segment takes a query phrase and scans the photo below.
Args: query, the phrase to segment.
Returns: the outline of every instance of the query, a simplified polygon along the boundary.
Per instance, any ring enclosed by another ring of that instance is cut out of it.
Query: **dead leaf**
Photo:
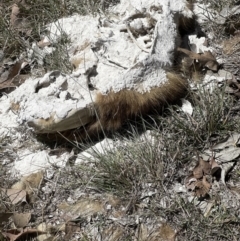
[[[19,32],[23,33],[27,36],[30,36],[32,29],[28,18],[27,17],[23,17],[20,10],[19,6],[16,3],[12,5],[12,11],[10,17],[10,24],[13,29]],[[24,1],[22,1],[21,3],[23,6]]]
[[[240,96],[240,85],[238,81],[234,75],[232,75],[232,78],[228,78],[227,81],[227,85],[225,89],[225,93],[232,94],[239,98]]]
[[[233,54],[236,51],[240,49],[240,36],[238,35],[235,36],[227,40],[223,41],[223,53],[229,55]]]
[[[4,70],[5,71],[1,74],[0,81],[0,90],[2,89],[15,88],[25,82],[26,79],[29,78],[30,75],[26,73],[28,73],[30,72],[28,63],[22,60],[15,63],[8,69]],[[24,72],[25,74],[20,74]]]
[[[20,107],[20,106],[19,102],[13,103],[15,102],[11,102],[11,109],[14,113],[15,112],[19,111]]]
[[[3,89],[12,88],[16,88],[16,87],[12,82],[12,80],[6,80],[8,81],[4,81],[3,83],[0,83],[0,90]]]
[[[212,150],[206,150],[205,153],[210,156],[214,154],[215,158],[218,162],[220,164],[229,162],[233,161],[240,156],[240,134],[236,133],[234,133],[225,141],[217,144],[210,149]]]
[[[198,165],[193,169],[193,176],[198,179],[202,178],[204,176],[202,175],[207,175],[211,173],[211,164],[210,166],[209,162],[205,161],[201,158],[200,157]]]
[[[91,198],[87,199],[84,199],[80,200],[76,203],[72,205],[66,204],[68,203],[63,203],[58,206],[58,208],[64,212],[64,216],[63,218],[68,221],[71,220],[73,220],[79,217],[80,216],[84,217],[93,215],[97,213],[104,213],[104,206],[102,202],[98,200],[95,200]]]
[[[26,202],[26,192],[25,190],[15,189],[1,189],[1,194],[3,195],[7,195],[11,201],[13,205],[14,204],[17,204],[21,202],[22,204],[22,202]]]
[[[64,239],[66,240],[70,240],[72,237],[74,233],[79,232],[80,232],[81,228],[80,230],[80,224],[78,223],[72,222],[74,221],[70,221],[66,223],[65,230],[65,234]]]
[[[42,234],[37,237],[37,240],[40,241],[45,241],[49,239],[52,240],[54,240],[54,237],[50,235],[48,228],[49,230],[49,227],[46,223],[42,223],[38,225],[37,230],[44,232],[46,233],[44,234]]]
[[[201,167],[203,171],[204,175],[209,175],[211,172],[211,164],[210,166],[209,162],[205,161],[201,158],[199,160],[199,164]]]
[[[211,187],[211,185],[207,180],[205,176],[204,175],[202,181],[198,180],[200,181],[197,181],[194,192],[196,193],[194,194],[198,197],[205,197],[208,193]]]
[[[29,192],[33,189],[39,189],[40,186],[42,182],[44,173],[43,171],[38,171],[40,172],[33,173],[28,176],[23,177],[22,180],[26,185],[26,189],[28,193]]]
[[[16,183],[12,186],[13,189],[17,189],[24,190],[27,192],[28,198],[30,202],[33,202],[34,196],[34,195],[38,193],[39,186],[40,186],[43,179],[43,171],[38,171],[40,172],[33,173],[28,176],[26,176],[22,177],[20,181]]]
[[[12,11],[10,17],[10,22],[11,26],[17,26],[21,20],[18,18],[18,16],[20,12],[19,8],[17,4],[13,4],[12,7]]]
[[[14,189],[8,189],[7,192],[7,194],[13,204],[16,204],[20,202],[26,202],[26,191],[22,190]]]
[[[202,178],[204,174],[201,166],[198,164],[193,170],[193,176],[197,179],[198,179]]]
[[[40,231],[36,229],[26,228],[22,229],[12,229],[4,231],[2,231],[2,235],[3,234],[6,239],[7,237],[10,241],[14,241],[18,240],[23,239],[25,240],[31,236],[31,237],[35,237],[41,234],[44,234],[45,232]]]
[[[1,75],[1,78],[0,89],[2,89],[10,87],[14,87],[16,86],[12,83],[12,79],[17,75],[20,73],[22,62],[20,61],[13,64],[13,65],[4,71],[3,72]]]
[[[195,189],[195,185],[197,181],[197,180],[192,174],[188,176],[185,180],[185,185],[188,191],[193,191]]]
[[[22,228],[27,226],[31,218],[31,213],[14,213],[12,217],[14,223],[17,229],[18,228]]]
[[[162,224],[159,228],[154,231],[150,233],[147,239],[147,241],[174,241],[176,239],[176,235],[177,233],[166,223],[162,223]]]
[[[38,47],[43,48],[46,46],[52,45],[51,44],[51,43],[47,37],[44,37],[42,40],[37,43]]]
[[[206,177],[206,175],[210,175],[212,172],[212,165],[215,165],[214,168],[216,168],[216,165],[213,158],[210,160],[212,162],[207,161],[203,161],[205,160],[201,157],[200,157],[197,164],[190,175],[185,179],[185,185],[188,190],[188,191],[192,191],[195,196],[200,197],[205,197],[206,195],[209,191],[211,187],[211,185],[208,181]]]
[[[211,166],[211,175],[214,175],[217,171],[221,170],[221,168],[216,161],[214,157],[212,157],[209,162],[209,163]]]

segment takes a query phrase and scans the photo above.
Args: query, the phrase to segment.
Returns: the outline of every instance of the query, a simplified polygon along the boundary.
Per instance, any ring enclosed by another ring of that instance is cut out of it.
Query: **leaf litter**
[[[42,234],[46,233],[33,228],[20,228],[18,229],[11,229],[4,231],[1,232],[6,239],[7,237],[9,241],[25,240],[27,239],[25,238],[35,237],[41,234]]]
[[[197,200],[194,201],[195,205],[199,205],[204,214],[204,216],[208,216],[211,212],[215,205],[219,205],[219,202],[225,203],[225,205],[229,206],[229,200],[231,200],[233,206],[237,206],[240,199],[240,190],[238,186],[232,183],[225,181],[229,173],[234,167],[239,160],[240,150],[239,143],[240,145],[240,134],[236,133],[233,133],[224,141],[216,144],[209,149],[204,151],[201,156],[199,156],[196,166],[191,170],[189,175],[185,179],[185,187]],[[218,193],[222,188],[222,192],[220,200],[216,203],[215,198],[215,193]]]
[[[212,148],[209,152],[211,157],[204,163],[200,158],[196,167],[192,171],[192,175],[189,181],[192,185],[191,191],[198,197],[202,197],[210,192],[216,182],[214,178],[212,181],[212,176],[214,176],[220,171],[225,174],[221,174],[221,181],[226,185],[225,178],[229,171],[233,166],[233,159],[235,160],[239,156],[238,151],[236,147],[230,145],[225,147],[229,150],[220,151],[224,149],[219,147],[213,151],[222,160],[211,156],[213,153]],[[105,234],[106,240],[118,240],[122,235],[125,230],[123,228],[116,225],[110,225],[105,231],[106,235]],[[18,189],[27,192],[23,196],[27,197],[33,193],[37,193],[38,189],[41,184],[41,182],[37,186],[26,183],[26,179],[25,181],[20,180],[20,184],[17,184],[15,187],[19,185],[22,188]],[[72,233],[79,232],[80,227],[75,224],[74,219],[75,216],[73,214],[72,220],[65,224],[65,229],[66,237],[68,238],[74,234]],[[163,233],[162,238],[169,240],[173,240],[174,235],[175,231],[166,223],[164,223],[163,228],[158,232]],[[149,225],[145,225],[146,232],[142,227],[142,233],[151,233],[147,240],[161,240],[161,237],[157,236],[156,230],[149,228]],[[24,233],[27,233],[27,229],[21,228],[23,229],[19,229],[20,237],[16,230],[12,232],[9,229],[9,236],[11,236],[11,233],[16,236],[9,237],[13,240],[17,240],[24,236]],[[215,204],[213,199],[213,202],[210,201],[205,213],[206,215],[210,213],[212,208]],[[88,214],[85,216],[91,217],[88,222],[91,222],[97,214],[95,214],[99,212],[94,212],[93,215]],[[4,218],[2,218],[6,221],[14,214],[10,213],[6,213]],[[20,194],[17,204],[14,200],[17,198],[13,198],[12,203],[14,205],[22,203]],[[214,60],[211,55],[210,57],[205,54],[209,61],[214,63]],[[192,58],[195,60],[199,58],[199,56],[193,56]],[[28,201],[28,198],[23,198],[24,202]],[[28,213],[26,213],[26,220],[29,218]],[[24,214],[20,213],[20,217],[24,217]],[[24,226],[24,223],[17,225],[18,226]],[[234,187],[228,188],[234,191]],[[224,159],[227,163],[225,165],[223,162]],[[81,216],[81,211],[77,214]],[[140,226],[145,226],[142,222]],[[168,237],[166,233],[171,233]],[[203,64],[207,63],[204,59]],[[25,221],[25,225],[27,225],[27,221]],[[78,226],[75,228],[70,226]],[[113,230],[117,230],[114,234]],[[154,225],[157,226],[157,221]],[[43,233],[47,231],[44,229]],[[217,67],[213,65],[213,68]],[[222,177],[224,175],[224,180]],[[232,153],[232,155],[228,155]],[[66,227],[69,225],[70,227]]]

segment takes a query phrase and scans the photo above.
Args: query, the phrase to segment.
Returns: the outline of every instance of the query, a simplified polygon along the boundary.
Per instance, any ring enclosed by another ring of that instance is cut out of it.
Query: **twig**
[[[133,35],[129,27],[129,25],[127,22],[126,27],[127,31],[134,43],[143,51],[147,53],[151,52],[150,51],[146,49],[139,45],[139,44]]]

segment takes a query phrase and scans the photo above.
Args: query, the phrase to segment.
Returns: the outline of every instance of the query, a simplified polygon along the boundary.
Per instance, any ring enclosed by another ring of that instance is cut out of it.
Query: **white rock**
[[[193,113],[193,109],[192,105],[188,100],[184,99],[182,99],[182,107],[181,108],[183,112],[189,114],[191,116]]]
[[[109,150],[114,150],[114,145],[115,147],[114,141],[111,139],[105,138],[104,140],[91,147],[84,151],[79,154],[78,155],[77,160],[76,158],[75,164],[80,164],[85,162],[89,162],[95,160],[98,155],[101,155],[105,153],[107,154]]]
[[[12,172],[14,175],[18,175],[22,176],[31,174],[32,173],[37,172],[41,170],[43,170],[48,166],[50,165],[50,158],[51,158],[47,153],[46,151],[42,151],[35,153],[29,152],[31,151],[26,150],[21,153],[19,153],[19,159],[17,160],[15,160],[14,166],[12,170]]]
[[[204,53],[206,51],[211,51],[212,49],[206,46],[206,39],[207,38],[203,37],[198,38],[197,35],[191,35],[188,37],[191,51],[195,52],[196,53]]]
[[[29,150],[23,150],[18,153],[19,159],[15,160],[14,165],[12,169],[12,174],[15,176],[23,176],[28,175],[32,173],[37,172],[41,170],[45,170],[45,169],[54,165],[55,166],[60,167],[64,167],[68,161],[69,153],[65,153],[58,157],[56,156],[49,156],[47,151],[46,150],[42,151],[37,151],[39,152],[34,153]]]

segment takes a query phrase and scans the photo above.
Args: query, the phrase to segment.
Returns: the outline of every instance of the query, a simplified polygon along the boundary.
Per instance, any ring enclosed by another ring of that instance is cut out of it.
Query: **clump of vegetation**
[[[197,93],[192,92],[190,100],[193,105],[193,114],[190,115],[184,112],[176,106],[170,109],[168,115],[164,117],[159,117],[152,129],[141,135],[134,131],[132,139],[122,139],[122,144],[116,144],[116,147],[102,153],[93,152],[94,161],[90,160],[91,168],[84,169],[89,179],[88,183],[80,181],[79,185],[83,185],[89,190],[94,190],[98,193],[102,194],[107,193],[117,196],[128,203],[126,211],[128,215],[138,215],[152,219],[157,216],[159,218],[165,220],[178,231],[178,237],[182,240],[230,240],[237,236],[237,231],[240,225],[235,221],[240,219],[234,214],[237,207],[236,205],[231,211],[224,208],[222,203],[216,201],[218,194],[213,192],[208,198],[209,202],[216,202],[214,210],[210,214],[204,214],[195,202],[197,198],[187,200],[185,194],[179,192],[178,194],[172,190],[179,185],[184,185],[185,181],[186,175],[196,162],[196,156],[220,141],[224,140],[229,133],[232,133],[239,129],[240,124],[239,120],[235,118],[234,107],[236,103],[233,97],[224,94],[224,87],[221,89],[215,89],[213,92],[206,88],[201,88]],[[239,170],[240,166],[237,164],[235,171]],[[233,221],[225,223],[226,218]]]
[[[207,197],[199,198],[188,194],[184,187],[186,177],[195,164],[197,156],[239,130],[240,124],[238,116],[239,102],[237,98],[226,93],[226,85],[212,89],[205,87],[198,87],[197,91],[191,90],[187,98],[193,109],[192,115],[185,112],[178,106],[169,107],[165,116],[150,117],[152,123],[142,120],[143,131],[139,132],[136,127],[112,137],[114,146],[102,152],[92,150],[90,154],[91,158],[86,158],[81,164],[73,165],[81,150],[75,149],[65,169],[54,166],[44,173],[36,188],[32,188],[29,181],[31,195],[25,193],[26,200],[16,204],[7,194],[0,191],[0,207],[1,213],[11,215],[15,213],[32,213],[31,221],[26,225],[35,227],[44,222],[47,223],[47,231],[51,230],[51,237],[60,240],[70,240],[71,233],[78,233],[77,240],[90,240],[101,235],[102,240],[159,240],[168,237],[166,233],[173,235],[167,240],[229,240],[239,240],[239,205],[226,206],[222,200],[236,193],[234,197],[236,201],[240,193],[237,186],[227,185],[234,183],[239,184],[240,166],[238,157],[234,167],[234,172],[226,176],[226,185],[221,184],[217,178],[212,181],[220,188],[212,190]],[[0,46],[3,50],[6,58],[14,57],[23,52],[35,41],[40,41],[41,31],[47,24],[60,18],[74,14],[94,14],[105,9],[117,1],[96,1],[92,0],[76,1],[27,1],[18,3],[21,18],[25,21],[24,28],[14,28],[11,24],[11,17],[14,1],[4,1],[0,3]],[[53,52],[45,58],[46,71],[54,69],[72,70],[67,60],[67,47],[70,41],[63,32],[61,37]],[[5,160],[0,163],[1,188],[8,189],[13,184],[13,180],[4,166],[7,158],[9,162],[14,160],[15,147],[10,147],[13,140],[0,140],[0,160]],[[67,150],[55,147],[50,152],[59,157]],[[6,220],[3,227],[0,215],[0,231],[11,228],[11,221]],[[222,8],[227,4],[225,0],[220,3],[214,1],[210,3],[217,8]],[[54,224],[55,220],[67,223],[64,228]],[[26,135],[23,145],[33,146]],[[216,23],[209,22],[210,29],[217,31]],[[117,235],[110,238],[105,233],[115,233],[117,229]],[[202,211],[201,200],[209,209]],[[216,36],[221,35],[218,31]]]
[[[117,1],[86,0],[82,1],[71,0],[43,1],[39,0],[35,1],[21,1],[8,0],[0,2],[0,30],[1,34],[0,39],[0,48],[5,59],[14,60],[20,56],[27,56],[27,52],[32,48],[32,43],[37,43],[41,41],[41,37],[47,24],[54,22],[61,18],[70,16],[74,14],[86,15],[89,14],[93,15],[104,10],[106,12],[108,7],[116,3]],[[65,72],[73,70],[69,61],[67,49],[69,41],[66,37],[64,31],[55,47],[55,49],[52,53],[48,55],[44,61],[44,69],[47,71],[58,69],[60,69]]]
[[[234,116],[233,108],[235,104],[233,96],[224,95],[224,89],[217,89],[212,92],[208,89],[203,87],[196,92],[192,92],[190,99],[193,105],[193,114],[184,113],[179,107],[174,107],[170,108],[168,114],[165,116],[158,117],[148,136],[142,136],[133,131],[134,138],[130,141],[123,140],[123,143],[127,143],[112,150],[103,154],[99,153],[95,153],[96,162],[95,173],[93,180],[94,184],[97,185],[100,190],[118,192],[122,195],[124,193],[128,194],[135,190],[142,189],[137,187],[141,182],[154,183],[160,187],[164,177],[163,173],[166,173],[165,167],[171,163],[173,173],[170,176],[178,176],[178,168],[182,168],[187,163],[191,162],[191,157],[207,148],[209,148],[216,142],[224,138],[230,133],[236,131],[240,126],[240,122]]]

